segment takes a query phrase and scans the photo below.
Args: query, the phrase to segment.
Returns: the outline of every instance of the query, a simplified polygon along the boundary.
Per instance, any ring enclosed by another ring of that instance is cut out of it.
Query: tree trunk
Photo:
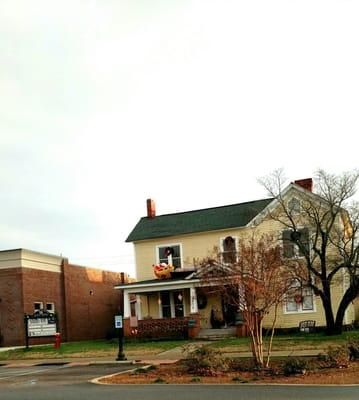
[[[358,289],[355,285],[351,285],[346,291],[339,305],[335,321],[335,326],[336,330],[338,333],[342,333],[343,323],[345,315],[345,313],[351,301],[352,301],[357,297],[358,293]]]
[[[331,299],[330,285],[327,281],[323,281],[323,294],[321,297],[322,302],[325,314],[326,322],[326,331],[325,331],[327,335],[333,335],[337,334],[333,310],[332,308]]]

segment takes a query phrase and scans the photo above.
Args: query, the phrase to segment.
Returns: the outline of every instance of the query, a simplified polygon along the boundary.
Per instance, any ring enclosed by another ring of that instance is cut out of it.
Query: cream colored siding
[[[16,250],[12,250],[0,252],[0,269],[17,268],[29,268],[42,270],[47,271],[61,273],[61,266],[63,258],[59,256],[55,256],[29,250],[23,249],[18,249]]]
[[[262,234],[271,234],[278,244],[282,245],[282,232],[285,228],[281,223],[273,220],[269,217],[257,218],[256,223],[250,226],[233,229],[220,230],[155,239],[140,241],[134,243],[136,262],[137,278],[139,281],[155,279],[152,266],[158,261],[156,252],[158,246],[164,246],[173,243],[180,244],[182,251],[181,255],[183,268],[191,267],[207,256],[213,255],[214,249],[220,250],[221,239],[227,236],[231,236],[237,238],[239,245],[242,240],[251,238],[254,235],[259,238]],[[314,319],[318,326],[325,325],[325,316],[320,297],[315,297],[315,311],[311,312],[295,313],[284,313],[284,305],[279,308],[277,326],[281,328],[293,327],[298,326],[299,322],[306,319]],[[343,294],[344,286],[342,274],[338,274],[338,276],[332,287],[332,300],[335,314],[341,298]],[[220,302],[218,298],[209,297],[207,306],[204,310],[200,310],[201,318],[203,327],[210,327],[210,314],[212,307],[220,307]],[[149,307],[148,314],[154,318],[158,318],[158,298],[155,296],[148,296]],[[347,323],[351,323],[353,319],[358,319],[359,313],[359,305],[357,300],[355,308],[352,304],[348,310],[346,316]],[[189,294],[185,293],[185,300],[186,303],[185,308],[187,315],[189,312]],[[265,318],[266,325],[270,324],[271,314]],[[142,315],[146,316],[146,311],[144,304]],[[297,218],[303,218],[299,214]],[[303,220],[303,228],[306,224]]]
[[[221,301],[219,297],[220,296],[212,295],[208,295],[207,298],[207,304],[205,308],[199,311],[201,323],[201,327],[204,328],[211,328],[210,318],[211,316],[211,310],[213,309],[217,309],[221,310]]]

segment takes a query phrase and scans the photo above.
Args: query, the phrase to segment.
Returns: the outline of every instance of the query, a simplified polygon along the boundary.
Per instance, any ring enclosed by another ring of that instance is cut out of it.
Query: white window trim
[[[34,312],[38,311],[39,310],[43,310],[43,302],[39,301],[34,301],[33,304]],[[35,306],[35,304],[40,304],[40,309],[36,309]]]
[[[175,316],[175,308],[174,295],[174,291],[171,291],[169,291],[170,303],[171,317],[169,318],[181,318]],[[159,315],[160,320],[161,319],[164,318],[163,315],[162,306],[161,295],[161,291],[159,291],[158,294]],[[182,292],[183,300],[182,299],[183,311],[184,317],[187,316],[185,303],[185,299],[184,290],[182,289],[177,289],[176,291],[180,291]]]
[[[316,301],[316,297],[312,289],[313,308],[312,310],[303,310],[302,307],[302,303],[300,304],[300,308],[296,311],[287,311],[286,305],[287,301],[285,300],[284,299],[283,306],[283,314],[287,314],[285,315],[292,314],[305,314],[316,313],[317,311]]]
[[[172,318],[181,318],[179,317],[175,317],[175,307],[174,296],[174,292],[175,291],[171,292],[171,312]],[[185,297],[184,290],[182,289],[178,290],[175,290],[181,292],[183,297],[182,301],[183,311],[183,316],[185,317],[187,314],[186,315]],[[172,311],[172,301],[173,303],[173,314]]]
[[[229,263],[224,263],[223,261],[223,257],[222,255],[224,251],[223,243],[225,239],[225,238],[229,236],[233,238],[235,242],[236,258],[236,262],[238,262],[238,256],[239,242],[239,238],[240,237],[231,235],[227,235],[223,237],[220,237],[220,250],[221,260],[225,265],[229,265]]]
[[[159,255],[159,248],[168,247],[179,246],[180,248],[180,268],[183,268],[183,248],[182,243],[166,243],[164,244],[156,245],[156,264],[159,264],[160,260]]]
[[[55,313],[55,303],[53,302],[46,302],[46,307],[45,311],[52,313]],[[50,311],[47,310],[47,305],[50,304],[52,305],[52,310]]]

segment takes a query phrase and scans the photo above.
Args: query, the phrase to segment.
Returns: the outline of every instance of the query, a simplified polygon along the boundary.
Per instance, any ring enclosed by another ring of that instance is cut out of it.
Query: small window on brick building
[[[43,303],[41,302],[34,302],[34,312],[39,311],[43,309]]]
[[[50,302],[46,303],[46,311],[50,313],[54,313],[55,311],[55,304],[53,302]]]

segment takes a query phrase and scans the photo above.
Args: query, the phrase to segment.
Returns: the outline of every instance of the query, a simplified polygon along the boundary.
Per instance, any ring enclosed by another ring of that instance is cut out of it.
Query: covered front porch
[[[222,301],[217,295],[205,293],[198,278],[191,279],[159,279],[132,283],[115,287],[123,290],[124,307],[123,309],[125,336],[144,338],[168,338],[172,337],[183,338],[201,337],[201,332],[203,337],[209,338],[212,334],[216,336],[221,335],[225,336],[237,334],[243,336],[243,327],[238,327],[234,322],[226,324],[224,315]],[[213,320],[214,315],[224,323],[220,326],[213,326]]]

